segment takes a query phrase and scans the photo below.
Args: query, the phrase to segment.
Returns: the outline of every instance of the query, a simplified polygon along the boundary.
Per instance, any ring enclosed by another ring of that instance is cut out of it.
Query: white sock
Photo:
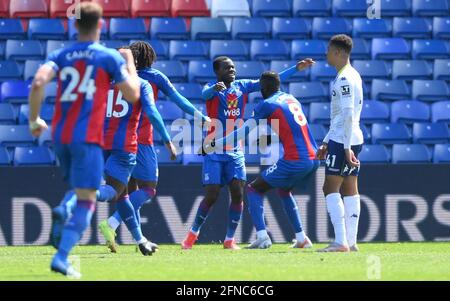
[[[268,236],[268,234],[266,230],[260,230],[259,232],[258,230],[256,234],[257,238],[258,239],[263,238],[267,236]]]
[[[360,214],[360,195],[354,195],[352,196],[347,196],[343,198],[344,202],[345,210],[345,221],[347,233],[347,239],[350,247],[356,244],[357,240],[358,226]]]
[[[115,230],[120,226],[120,222],[113,216],[110,216],[108,219],[108,223],[110,227],[114,230]]]
[[[295,233],[295,235],[297,242],[303,243],[305,241],[306,237],[305,233],[304,231],[300,231],[302,232]]]
[[[147,242],[148,241],[144,236],[141,240],[137,241],[137,244],[141,244]]]
[[[326,196],[327,208],[334,228],[335,238],[335,242],[341,245],[347,245],[346,231],[345,226],[345,221],[344,217],[345,215],[344,206],[343,202],[339,193],[331,193]]]
[[[235,238],[226,236],[225,239],[225,241],[233,240]]]

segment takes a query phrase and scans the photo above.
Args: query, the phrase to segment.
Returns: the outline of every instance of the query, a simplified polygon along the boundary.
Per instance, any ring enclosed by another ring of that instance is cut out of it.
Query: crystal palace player
[[[78,277],[82,276],[71,267],[67,260],[69,253],[81,237],[84,231],[89,225],[95,208],[96,192],[100,185],[103,171],[103,158],[101,145],[103,144],[103,130],[106,107],[106,97],[112,79],[128,101],[134,102],[138,100],[140,95],[139,84],[132,56],[130,51],[122,51],[125,61],[116,50],[107,49],[96,42],[100,38],[102,9],[99,5],[93,3],[85,2],[80,4],[80,10],[81,18],[76,20],[75,25],[79,32],[78,41],[73,46],[57,50],[49,55],[46,63],[40,67],[35,76],[29,97],[30,109],[30,129],[33,135],[38,136],[47,125],[39,117],[40,107],[44,92],[45,85],[56,75],[58,79],[58,93],[52,125],[52,133],[55,150],[61,164],[64,176],[75,190],[78,200],[72,216],[64,228],[58,250],[51,263],[51,269],[62,274]]]

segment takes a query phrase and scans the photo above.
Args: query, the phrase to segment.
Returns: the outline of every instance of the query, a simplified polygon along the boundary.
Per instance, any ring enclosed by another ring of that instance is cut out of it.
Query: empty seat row
[[[422,144],[394,144],[391,149],[383,145],[377,145],[364,145],[358,158],[364,163],[390,163],[388,162],[397,163],[427,163],[431,162],[438,163],[450,163],[450,144],[437,144],[431,149]]]

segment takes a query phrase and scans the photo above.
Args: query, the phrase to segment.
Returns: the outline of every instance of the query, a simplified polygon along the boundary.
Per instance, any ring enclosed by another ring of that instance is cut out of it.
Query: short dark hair
[[[142,41],[138,41],[131,44],[130,48],[133,54],[133,56],[135,60],[137,70],[140,70],[146,68],[151,67],[154,62],[156,61],[157,57],[155,50],[152,47],[149,43]]]
[[[84,34],[88,34],[95,30],[103,14],[103,8],[99,4],[91,2],[83,2],[79,4],[80,6],[80,18],[75,20],[78,26],[79,33]]]
[[[225,56],[220,56],[216,58],[215,58],[213,62],[213,70],[216,71],[219,69],[220,65],[223,61],[230,60],[232,60],[229,57]]]
[[[340,50],[343,50],[345,53],[350,54],[351,51],[353,46],[352,38],[344,34],[337,34],[339,35],[334,35],[330,40],[329,45],[334,47]]]
[[[262,89],[269,92],[269,91],[273,93],[277,92],[280,88],[281,83],[280,78],[277,72],[271,71],[266,71],[261,75],[260,80],[261,89]]]

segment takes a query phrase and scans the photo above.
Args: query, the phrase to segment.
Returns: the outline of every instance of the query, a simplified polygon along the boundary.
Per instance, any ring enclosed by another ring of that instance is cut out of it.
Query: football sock
[[[198,234],[202,226],[206,220],[211,208],[211,206],[204,200],[203,199],[198,208],[191,230],[193,233]]]
[[[228,220],[228,224],[226,236],[225,240],[229,240],[233,239],[240,220],[242,215],[243,207],[243,202],[237,203],[235,203],[231,202],[229,208]]]
[[[101,185],[99,189],[97,191],[97,201],[102,202],[109,202],[115,198],[117,193],[115,189],[111,186],[106,184],[102,185]]]
[[[117,201],[117,211],[119,212],[121,220],[123,221],[132,235],[133,239],[137,242],[142,242],[144,238],[139,224],[138,224],[133,207],[131,203],[128,195],[127,195]]]
[[[347,245],[346,231],[345,227],[344,210],[344,206],[343,202],[339,193],[331,193],[326,196],[327,208],[329,214],[334,228],[335,238],[335,242],[341,245]]]
[[[257,191],[249,185],[247,187],[248,206],[250,214],[254,225],[257,231],[265,230],[266,228],[264,218],[263,194]]]
[[[60,206],[64,208],[67,217],[71,215],[76,206],[77,200],[76,194],[75,194],[74,190],[71,190],[67,192],[66,193],[60,204]]]
[[[343,198],[344,202],[345,210],[345,222],[347,234],[347,239],[349,246],[355,245],[357,241],[357,236],[359,219],[360,213],[360,195],[354,195],[352,196],[347,196]]]
[[[278,189],[277,192],[283,203],[284,209],[294,230],[296,234],[296,240],[302,243],[305,239],[305,233],[304,233],[298,207],[295,199],[291,192],[286,190]]]

